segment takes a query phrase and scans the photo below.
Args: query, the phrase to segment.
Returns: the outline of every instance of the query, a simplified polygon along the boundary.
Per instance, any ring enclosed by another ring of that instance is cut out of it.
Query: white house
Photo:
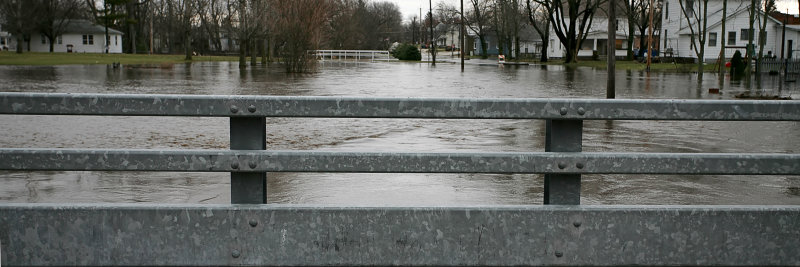
[[[598,55],[607,55],[608,26],[609,20],[607,14],[601,11],[595,14],[587,32],[588,33],[578,52],[578,57],[585,57],[592,56],[593,51],[598,51]],[[615,45],[616,49],[615,54],[618,57],[623,57],[627,55],[627,49],[628,23],[627,19],[620,10],[617,10],[616,27],[616,40]],[[552,25],[551,26],[548,48],[548,56],[552,58],[560,58],[566,56],[566,49],[561,43],[556,35]]]
[[[54,52],[89,53],[105,53],[105,46],[106,42],[103,41],[105,34],[105,27],[86,20],[69,20],[66,25],[64,32],[56,38],[54,46]],[[107,40],[109,53],[122,53],[122,32],[109,28],[108,31],[109,35]],[[31,37],[30,51],[41,52],[49,52],[49,41],[42,33]]]
[[[728,0],[727,7],[725,40],[722,39],[722,13],[723,5],[722,0],[708,0],[708,15],[707,34],[703,61],[710,62],[716,61],[719,57],[722,41],[726,46],[726,58],[730,58],[738,49],[744,56],[749,36],[749,0]],[[663,8],[661,36],[663,51],[672,51],[674,57],[697,58],[692,42],[692,32],[689,26],[689,22],[682,13],[679,0],[665,0]],[[780,57],[783,48],[785,57],[789,57],[789,51],[797,49],[797,42],[800,38],[800,30],[797,25],[790,25],[786,27],[785,38],[786,44],[782,46],[783,23],[769,15],[764,36],[759,36],[759,29],[763,19],[762,11],[757,11],[758,16],[754,25],[753,44],[755,45],[754,52],[758,54],[758,38],[766,38],[764,49],[764,55],[771,54]],[[682,0],[686,11],[700,10],[699,1],[691,0]],[[692,24],[697,23],[693,19]]]
[[[523,55],[532,55],[539,54],[542,46],[542,39],[532,26],[526,23],[520,24],[519,35],[519,53]],[[500,47],[504,45],[500,43],[495,32],[491,27],[487,27],[486,32],[485,41],[487,44],[487,54],[492,56],[499,55]],[[472,51],[473,55],[480,55],[482,51],[480,40],[477,33],[468,27],[466,32],[472,41]],[[516,42],[512,40],[510,50],[517,51]],[[508,52],[509,48],[504,46],[504,52]]]
[[[0,50],[6,51],[11,50],[15,50],[16,48],[16,42],[18,41],[7,32],[0,30]]]

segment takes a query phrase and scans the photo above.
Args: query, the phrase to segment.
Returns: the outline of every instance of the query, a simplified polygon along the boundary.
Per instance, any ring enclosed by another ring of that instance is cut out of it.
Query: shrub
[[[418,48],[411,44],[404,43],[399,45],[393,52],[392,50],[392,56],[400,60],[413,60],[417,61],[421,60],[421,54]]]

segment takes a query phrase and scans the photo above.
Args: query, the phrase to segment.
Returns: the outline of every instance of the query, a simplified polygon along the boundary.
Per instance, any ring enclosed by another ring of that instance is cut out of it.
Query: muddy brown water
[[[349,96],[391,97],[566,98],[605,98],[606,71],[587,68],[566,68],[559,66],[535,66],[503,67],[471,61],[463,74],[455,64],[371,63],[326,63],[314,74],[287,75],[277,66],[257,66],[240,72],[236,62],[180,64],[168,66],[127,66],[117,69],[102,65],[84,66],[0,66],[0,91],[23,92],[166,94]],[[448,120],[268,118],[268,149],[285,150],[436,152],[515,152],[544,150],[544,120]],[[538,175],[472,174],[376,174],[268,173],[268,203],[354,205],[363,206],[406,205],[480,205],[541,204],[543,196],[543,177]],[[166,149],[228,149],[228,118],[29,116],[0,115],[0,148],[123,148]],[[90,172],[0,172],[0,202],[86,203],[135,202],[170,203],[230,203],[229,173]],[[645,152],[800,153],[800,122],[585,121],[583,142],[584,151]],[[800,204],[800,176],[584,175],[582,186],[582,204]],[[716,75],[707,74],[699,86],[695,75],[687,74],[620,71],[616,74],[617,98],[710,99],[730,99],[737,93],[749,91],[800,98],[797,84],[783,82],[777,76],[765,76],[758,82],[731,81],[726,76],[720,86]],[[721,94],[708,94],[708,88],[721,88]]]

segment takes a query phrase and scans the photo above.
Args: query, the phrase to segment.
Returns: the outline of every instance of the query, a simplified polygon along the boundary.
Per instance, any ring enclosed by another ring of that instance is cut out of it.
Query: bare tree
[[[304,72],[312,70],[315,66],[316,60],[314,56],[308,53],[308,51],[315,50],[319,47],[322,35],[322,29],[327,18],[327,3],[322,1],[310,0],[304,0],[282,1],[278,0],[272,5],[276,8],[277,19],[274,31],[285,43],[281,50],[281,54],[287,72]]]
[[[534,2],[533,5],[531,0],[526,0],[526,6],[529,23],[532,25],[535,30],[541,37],[542,43],[540,57],[540,62],[548,62],[548,55],[550,27],[550,20],[548,19],[548,15],[542,5],[538,4]]]
[[[5,0],[0,2],[0,17],[3,28],[17,38],[16,53],[23,53],[23,45],[26,35],[30,40],[30,36],[36,29],[35,20],[36,20],[37,6],[34,1],[24,0]]]
[[[705,47],[707,31],[707,24],[708,12],[707,8],[709,0],[697,0],[695,1],[685,1],[689,3],[684,3],[684,1],[678,1],[680,5],[681,11],[688,24],[688,28],[690,29],[691,42],[691,46],[697,57],[698,81],[702,80],[703,72]]]
[[[478,37],[481,49],[481,58],[487,58],[487,48],[488,44],[486,40],[487,38],[487,26],[490,22],[489,9],[488,1],[484,0],[470,0],[472,5],[471,10],[468,14],[467,18],[468,22],[468,26]]]
[[[770,13],[776,10],[776,5],[775,0],[764,0],[763,8],[762,12],[761,25],[760,25],[758,38],[759,40],[758,44],[759,48],[758,58],[762,60],[763,56],[764,47],[766,44],[766,26],[768,19],[769,13]]]
[[[577,62],[577,54],[583,41],[586,39],[590,25],[601,1],[599,0],[534,0],[545,8],[548,14],[550,14],[549,19],[555,33],[561,43],[566,48],[565,62],[570,63]]]
[[[66,30],[71,19],[78,18],[84,7],[82,1],[76,0],[37,0],[35,4],[39,6],[36,16],[38,24],[37,27],[40,32],[48,39],[49,47],[49,52],[54,52],[54,43],[58,37]]]
[[[183,0],[183,8],[182,13],[183,21],[182,25],[184,34],[184,40],[183,40],[185,56],[185,60],[192,60],[193,53],[192,44],[192,17],[194,17],[194,5],[193,0]]]

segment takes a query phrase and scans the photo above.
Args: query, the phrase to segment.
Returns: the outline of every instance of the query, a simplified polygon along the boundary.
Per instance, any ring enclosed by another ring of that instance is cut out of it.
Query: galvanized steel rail
[[[0,239],[3,265],[465,265],[800,265],[800,206],[723,207],[719,206],[634,206],[580,207],[581,174],[685,174],[800,175],[800,154],[710,153],[582,153],[582,120],[800,121],[800,101],[521,99],[369,98],[322,97],[70,94],[0,93],[0,114],[27,115],[152,116],[231,117],[231,150],[32,149],[0,148],[0,170],[23,171],[170,171],[231,172],[231,204],[266,204],[266,172],[545,173],[545,204],[562,204],[541,206],[436,208],[361,208],[266,205],[250,206],[164,205],[74,205],[0,204]],[[515,153],[369,153],[266,150],[266,117],[485,119],[546,119],[545,152]]]
[[[0,93],[0,114],[33,115],[147,116],[232,117],[313,117],[338,118],[417,118],[440,119],[539,119],[562,120],[690,120],[713,121],[800,121],[800,101],[766,100],[691,100],[619,99],[498,99],[452,98],[378,98],[354,97],[257,96],[171,95],[66,94],[18,93]]]
[[[353,152],[278,151],[226,150],[143,150],[17,149],[0,149],[0,169],[23,171],[155,171],[174,172],[318,172],[377,173],[509,173],[532,174],[690,174],[707,175],[714,174],[737,175],[800,175],[800,154],[781,154],[679,153],[530,152],[496,153],[405,153]]]

